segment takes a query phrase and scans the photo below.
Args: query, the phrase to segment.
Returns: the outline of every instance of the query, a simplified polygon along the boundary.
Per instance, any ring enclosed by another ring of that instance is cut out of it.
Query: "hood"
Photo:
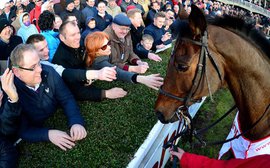
[[[28,15],[29,17],[30,19],[30,17],[29,13],[25,12],[21,14],[19,20],[21,27],[26,28],[27,28],[24,24],[22,20],[23,20],[23,16]]]

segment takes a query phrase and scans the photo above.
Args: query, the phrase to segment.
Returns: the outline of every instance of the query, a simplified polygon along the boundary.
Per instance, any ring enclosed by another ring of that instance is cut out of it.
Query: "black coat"
[[[9,58],[12,51],[15,47],[23,42],[21,37],[14,35],[15,36],[11,36],[10,39],[9,43],[6,43],[1,40],[0,41],[0,52],[1,52],[0,56],[0,60],[7,60],[8,56]]]
[[[85,69],[84,58],[84,49],[80,47],[79,49],[70,48],[62,42],[61,41],[55,53],[52,63],[56,64],[61,65],[65,68],[74,69]],[[77,100],[84,100],[101,101],[104,97],[105,99],[105,92],[102,90],[93,86],[94,85],[86,86],[85,87],[85,82],[72,81],[64,79],[64,75],[63,73],[63,78],[66,83],[71,91],[74,95]]]

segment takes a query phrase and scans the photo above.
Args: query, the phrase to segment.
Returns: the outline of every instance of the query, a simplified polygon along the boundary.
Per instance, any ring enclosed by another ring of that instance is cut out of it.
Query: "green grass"
[[[157,121],[154,111],[154,105],[158,92],[143,85],[137,84],[131,84],[118,81],[110,83],[97,81],[94,85],[107,89],[114,87],[121,87],[128,91],[128,95],[123,98],[115,100],[105,100],[101,102],[78,102],[83,116],[86,122],[87,138],[78,142],[74,148],[65,152],[51,143],[34,143],[32,144],[23,142],[19,145],[22,152],[19,165],[21,167],[107,167],[125,167],[129,163],[136,151],[144,141],[149,132]],[[159,73],[163,76],[165,76],[166,67],[169,56],[169,51],[162,53],[163,61],[159,63],[152,61],[148,61],[150,68],[147,74],[155,73]],[[47,126],[58,129],[68,131],[66,120],[62,110],[59,110],[46,124]]]
[[[107,100],[100,102],[78,102],[83,116],[86,122],[86,128],[88,133],[87,138],[81,141],[77,142],[74,148],[65,152],[51,143],[47,142],[35,143],[32,144],[25,142],[20,143],[21,156],[20,160],[19,167],[80,167],[126,167],[136,151],[144,141],[149,132],[157,121],[154,111],[154,105],[157,95],[157,91],[150,89],[145,86],[119,82],[106,83],[104,82],[97,82],[94,84],[106,89],[114,87],[121,87],[128,91],[128,95],[122,99],[114,100]],[[211,103],[208,99],[195,118],[196,127],[200,128],[206,124],[211,122],[223,113],[233,104],[230,95],[227,90],[223,90],[214,96],[215,102]],[[148,60],[150,68],[147,74],[156,73],[160,73],[164,78],[170,51],[166,51],[159,55],[164,59],[161,63]],[[231,119],[226,119],[225,123],[220,124],[214,129],[208,132],[205,137],[210,140],[213,137],[218,140],[225,138],[230,127]],[[66,120],[62,110],[59,110],[46,124],[48,127],[68,131]],[[211,157],[215,157],[219,148],[215,147],[208,147],[194,150],[189,147],[188,143],[181,141],[180,146],[189,151],[206,155]]]

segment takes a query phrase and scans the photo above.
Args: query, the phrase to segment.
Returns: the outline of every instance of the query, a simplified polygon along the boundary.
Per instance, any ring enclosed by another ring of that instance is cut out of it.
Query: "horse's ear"
[[[178,14],[180,19],[183,20],[188,19],[188,15],[189,16],[185,9],[184,8],[182,4],[183,3],[178,3],[179,7],[179,11]]]
[[[197,7],[196,5],[192,4],[191,7],[191,12],[189,16],[189,24],[194,36],[203,35],[204,31],[206,30],[207,24],[206,19],[202,10]]]

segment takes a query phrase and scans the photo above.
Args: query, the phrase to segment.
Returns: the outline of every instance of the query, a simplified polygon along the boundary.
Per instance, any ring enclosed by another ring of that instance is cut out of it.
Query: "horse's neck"
[[[224,57],[224,65],[225,79],[232,94],[235,100],[237,106],[239,110],[239,119],[242,130],[246,130],[255,122],[262,116],[266,108],[270,102],[270,63],[260,50],[247,41],[233,33],[223,29],[224,33],[223,40],[222,44],[214,43],[218,53]],[[267,132],[269,126],[267,121],[269,117],[264,117],[264,118],[251,132],[247,134],[247,137],[251,139],[257,139],[270,134],[270,131]],[[270,109],[266,116],[270,116]],[[220,40],[218,39],[214,39],[215,41]]]

